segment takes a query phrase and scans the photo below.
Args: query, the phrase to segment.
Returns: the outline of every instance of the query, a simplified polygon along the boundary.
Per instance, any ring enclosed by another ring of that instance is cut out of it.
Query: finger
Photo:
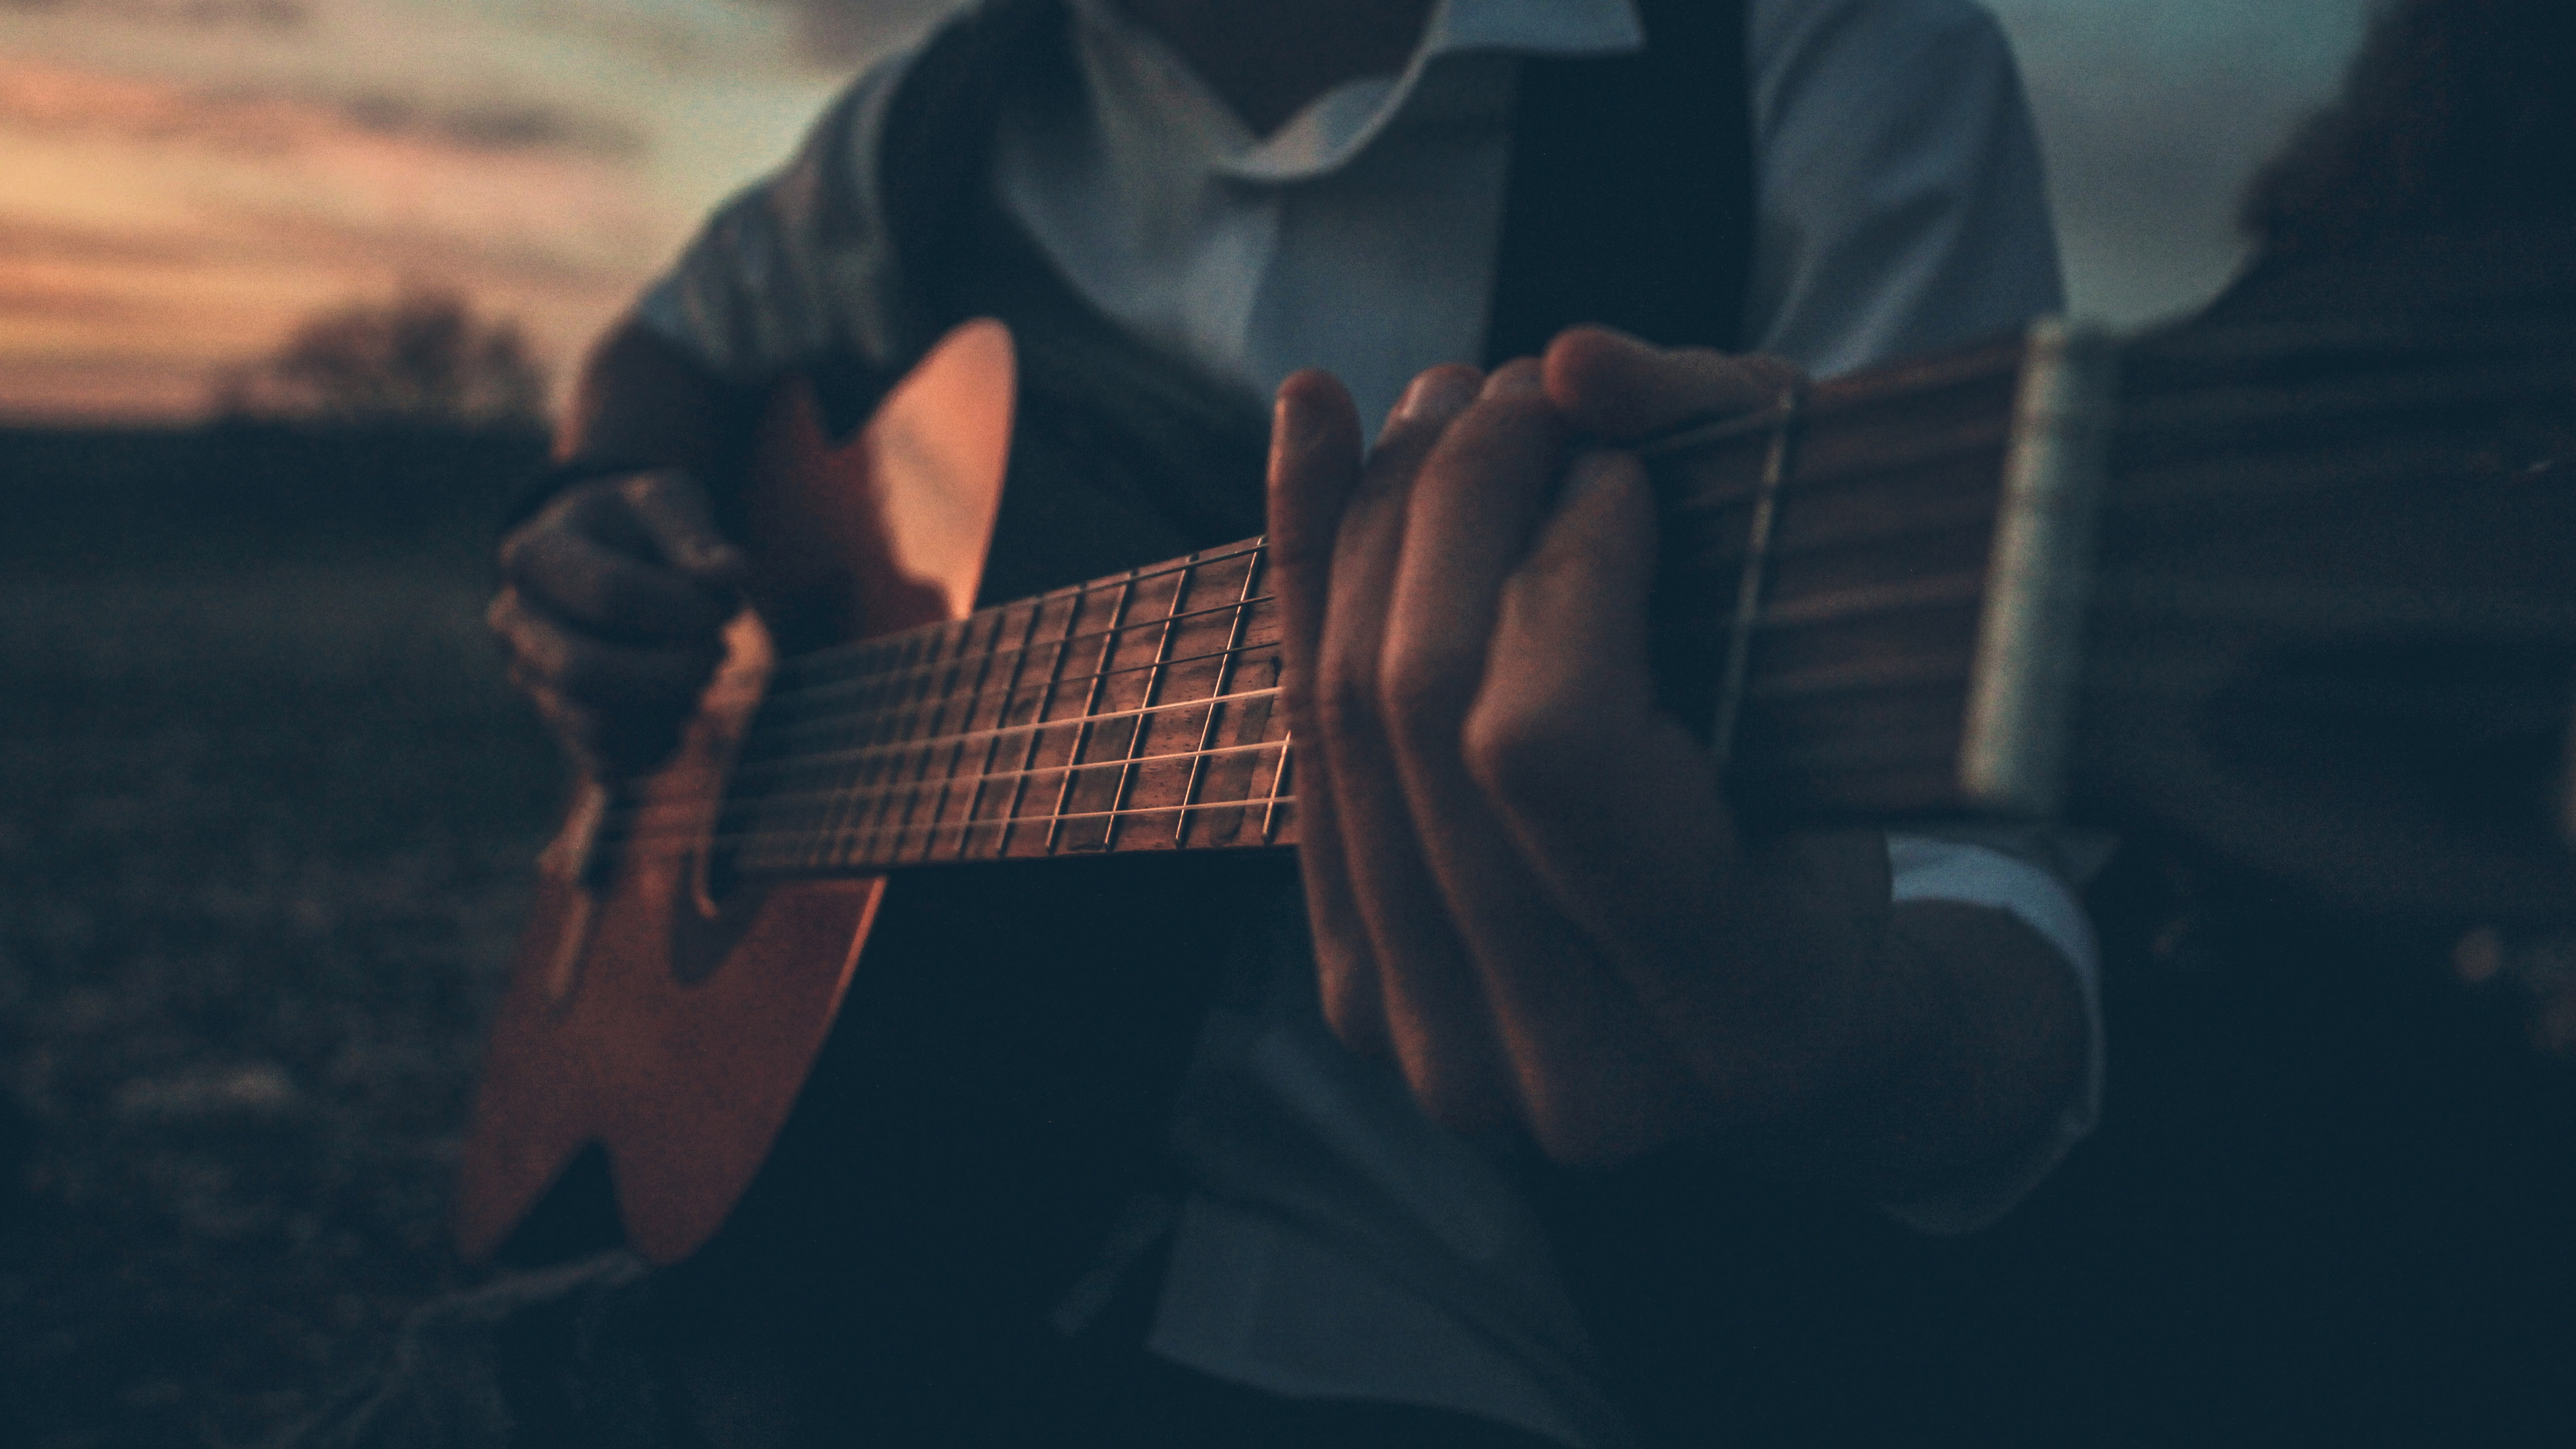
[[[1283,667],[1280,688],[1289,728],[1281,769],[1291,749],[1302,758],[1297,780],[1299,865],[1319,970],[1319,986],[1326,1021],[1346,1046],[1370,1055],[1391,1055],[1374,952],[1350,886],[1333,795],[1328,739],[1316,709],[1314,687],[1334,542],[1344,506],[1362,478],[1360,426],[1347,394],[1329,374],[1309,370],[1288,378],[1277,396],[1270,458],[1268,563],[1280,606]]]
[[[670,469],[626,477],[618,487],[658,554],[666,563],[703,585],[727,594],[740,585],[747,571],[745,556],[717,528],[704,490],[686,474]]]
[[[1551,342],[1544,359],[1547,392],[1574,428],[1612,438],[1637,438],[1693,421],[1738,415],[1773,405],[1803,376],[1794,365],[1770,356],[1727,354],[1700,348],[1663,349],[1607,328],[1583,325],[1560,334]]]
[[[1489,670],[1463,730],[1467,764],[1563,907],[1606,946],[1638,927],[1621,919],[1621,901],[1675,880],[1717,881],[1731,875],[1738,857],[1713,768],[1694,740],[1655,709],[1645,641],[1654,555],[1654,515],[1640,467],[1624,454],[1589,453],[1571,467],[1565,498],[1500,590]],[[1645,872],[1633,892],[1617,878],[1628,870]],[[1667,901],[1700,900],[1701,889],[1677,891]],[[1662,908],[1636,916],[1637,923],[1674,914]]]
[[[1465,729],[1467,759],[1517,853],[1543,883],[1542,892],[1620,972],[1646,1023],[1676,1044],[1687,1042],[1693,1078],[1731,1103],[1784,1101],[1807,1068],[1834,1003],[1812,1000],[1802,988],[1831,976],[1802,966],[1806,957],[1857,951],[1886,905],[1883,876],[1845,866],[1885,859],[1877,836],[1786,838],[1771,852],[1748,852],[1735,833],[1713,763],[1678,721],[1656,708],[1645,641],[1655,554],[1655,514],[1642,469],[1627,455],[1600,453],[1579,460],[1565,498],[1503,590],[1490,672]],[[1729,941],[1749,958],[1739,968],[1675,974],[1670,964],[1704,960]],[[1830,913],[1800,903],[1835,902]]]
[[[640,643],[704,640],[718,632],[735,607],[731,600],[677,570],[606,543],[573,513],[560,518],[541,519],[513,533],[503,546],[503,571],[514,587],[555,614],[610,638]]]
[[[1449,920],[1408,812],[1380,701],[1379,678],[1390,585],[1403,547],[1408,500],[1415,476],[1453,416],[1475,397],[1480,379],[1468,369],[1440,369],[1421,377],[1389,420],[1339,521],[1317,662],[1318,713],[1331,765],[1333,805],[1352,898],[1372,944],[1386,1035],[1418,1100],[1434,1120],[1461,1131],[1502,1124],[1515,1115],[1509,1072],[1456,926]]]
[[[1476,405],[1451,425],[1423,469],[1408,511],[1401,575],[1395,583],[1382,683],[1393,715],[1402,788],[1442,897],[1465,936],[1483,1000],[1490,1001],[1522,1111],[1541,1147],[1560,1160],[1588,1161],[1629,1155],[1686,1128],[1693,1119],[1693,1080],[1619,976],[1559,912],[1504,833],[1462,755],[1466,722],[1486,671],[1500,594],[1557,479],[1565,428],[1544,394],[1537,364],[1525,363],[1500,371]]]
[[[504,589],[487,611],[487,622],[502,639],[520,676],[594,712],[635,714],[646,720],[677,720],[691,712],[722,657],[721,640],[655,648],[600,639],[536,605],[517,589]]]
[[[1526,546],[1530,530],[1557,477],[1566,429],[1543,392],[1537,365],[1524,359],[1496,372],[1472,405],[1447,428],[1423,462],[1418,480],[1406,498],[1397,570],[1387,581],[1385,646],[1379,677],[1399,745],[1427,761],[1455,752],[1456,732],[1480,680],[1499,588]]]

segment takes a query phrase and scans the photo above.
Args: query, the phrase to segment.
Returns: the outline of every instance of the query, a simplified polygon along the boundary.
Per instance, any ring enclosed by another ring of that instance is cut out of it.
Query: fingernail
[[[1487,380],[1484,387],[1484,396],[1495,399],[1532,396],[1544,392],[1544,374],[1535,363],[1517,363],[1494,372]]]
[[[1418,376],[1405,390],[1395,409],[1396,416],[1408,420],[1426,416],[1446,416],[1462,410],[1476,395],[1480,382],[1473,373],[1443,367]]]

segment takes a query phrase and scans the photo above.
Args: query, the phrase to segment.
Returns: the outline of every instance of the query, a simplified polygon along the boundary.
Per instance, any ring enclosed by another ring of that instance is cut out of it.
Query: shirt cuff
[[[1889,835],[1893,901],[1949,901],[2004,910],[2025,923],[2056,948],[2074,977],[2085,1017],[2085,1059],[2078,1089],[2031,1142],[1948,1192],[1921,1199],[1881,1204],[1887,1217],[1921,1232],[1937,1235],[1965,1234],[1995,1223],[2027,1196],[2098,1122],[2105,1065],[2105,1037],[2101,1011],[2100,952],[2092,928],[2069,883],[2068,859],[2100,855],[2095,842],[2070,841],[2031,829],[1980,843],[1905,834]]]

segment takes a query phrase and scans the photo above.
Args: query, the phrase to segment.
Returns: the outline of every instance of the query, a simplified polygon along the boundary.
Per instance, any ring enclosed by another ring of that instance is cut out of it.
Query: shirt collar
[[[1434,64],[1447,57],[1477,51],[1516,55],[1572,56],[1624,54],[1641,49],[1645,36],[1632,0],[1437,0],[1414,55],[1400,75],[1356,78],[1324,94],[1268,137],[1256,139],[1172,50],[1112,0],[1069,0],[1085,43],[1123,54],[1118,70],[1131,78],[1145,70],[1162,71],[1161,100],[1175,108],[1169,122],[1202,131],[1199,145],[1210,173],[1246,181],[1276,184],[1321,177],[1345,166],[1406,109]],[[1095,97],[1094,104],[1134,104],[1138,96]]]

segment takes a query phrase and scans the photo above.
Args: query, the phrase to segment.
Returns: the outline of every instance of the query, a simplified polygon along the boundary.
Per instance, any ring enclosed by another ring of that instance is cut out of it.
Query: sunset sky
[[[304,314],[415,282],[456,287],[489,313],[517,318],[557,373],[678,245],[706,207],[777,159],[838,82],[874,51],[917,31],[942,5],[933,0],[0,0],[0,418],[184,419],[202,408],[214,369],[271,350]],[[2019,47],[2045,138],[2078,312],[2128,322],[2193,304],[2222,282],[2237,258],[2228,207],[2245,173],[2335,81],[2358,33],[2363,0],[1990,0]]]

